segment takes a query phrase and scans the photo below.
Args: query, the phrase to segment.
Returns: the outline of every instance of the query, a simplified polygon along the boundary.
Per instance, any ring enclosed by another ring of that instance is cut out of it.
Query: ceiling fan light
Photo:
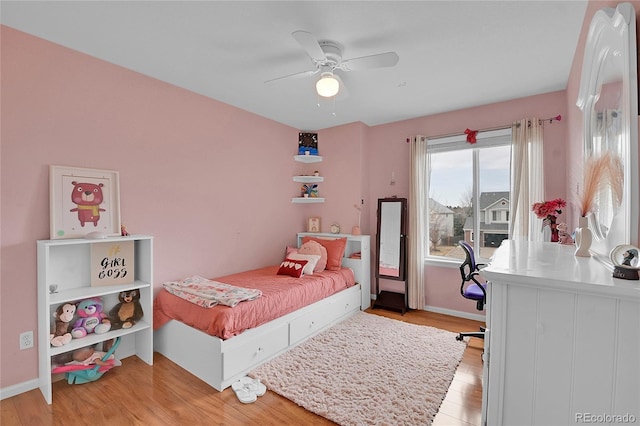
[[[324,75],[318,80],[316,84],[316,88],[318,95],[325,97],[330,97],[334,96],[338,93],[339,89],[339,83],[337,79],[331,75]]]

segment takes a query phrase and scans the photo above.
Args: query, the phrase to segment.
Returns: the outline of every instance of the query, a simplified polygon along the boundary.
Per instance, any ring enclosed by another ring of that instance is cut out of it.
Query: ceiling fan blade
[[[263,83],[268,83],[279,80],[286,79],[290,79],[288,78],[295,79],[310,76],[316,74],[321,70],[317,69],[315,70],[305,71],[291,74],[267,80]]]
[[[365,69],[374,68],[391,67],[396,65],[399,59],[398,55],[394,52],[388,52],[384,53],[349,59],[345,60],[340,63],[339,68],[345,71],[355,71]]]
[[[317,40],[314,35],[305,31],[300,30],[292,32],[292,35],[298,42],[307,53],[311,59],[315,62],[321,62],[326,61],[326,56]]]

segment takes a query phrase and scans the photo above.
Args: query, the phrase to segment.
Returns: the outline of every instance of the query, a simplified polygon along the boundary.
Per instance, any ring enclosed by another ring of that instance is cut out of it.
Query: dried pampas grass
[[[585,164],[582,189],[578,197],[580,212],[583,217],[594,210],[596,199],[599,193],[609,187],[611,190],[614,202],[618,205],[621,203],[623,192],[623,178],[624,174],[622,162],[619,157],[608,152],[597,156],[589,157]]]
[[[609,174],[610,172],[610,183],[612,190],[616,206],[619,206],[622,202],[623,194],[624,172],[624,167],[622,161],[619,156],[610,154],[611,160]]]

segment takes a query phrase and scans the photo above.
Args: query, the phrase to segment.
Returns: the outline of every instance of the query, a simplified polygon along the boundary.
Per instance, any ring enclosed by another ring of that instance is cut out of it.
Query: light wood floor
[[[69,385],[64,381],[56,382],[53,387],[53,405],[47,405],[38,388],[0,402],[0,422],[1,426],[64,425],[219,425],[332,425],[332,422],[307,411],[286,399],[269,391],[254,404],[240,404],[231,388],[218,392],[156,352],[153,367],[134,357],[122,360],[123,365],[108,372],[99,381],[82,385]],[[434,426],[481,425],[482,340],[471,338],[446,397],[433,423]],[[402,316],[398,313],[377,309],[368,312],[416,324],[427,325],[455,332],[476,330],[481,325],[477,322],[423,311],[411,311]]]

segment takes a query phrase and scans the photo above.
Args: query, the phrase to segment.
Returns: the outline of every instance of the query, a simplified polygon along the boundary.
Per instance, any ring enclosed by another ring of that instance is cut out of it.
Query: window
[[[464,240],[472,244],[477,257],[487,259],[508,235],[509,224],[511,129],[503,129],[478,133],[476,145],[467,143],[465,135],[433,139],[428,140],[428,162],[427,166],[429,179],[427,210],[425,214],[427,222],[426,254],[429,259],[462,259],[464,254],[456,243],[460,240]]]

